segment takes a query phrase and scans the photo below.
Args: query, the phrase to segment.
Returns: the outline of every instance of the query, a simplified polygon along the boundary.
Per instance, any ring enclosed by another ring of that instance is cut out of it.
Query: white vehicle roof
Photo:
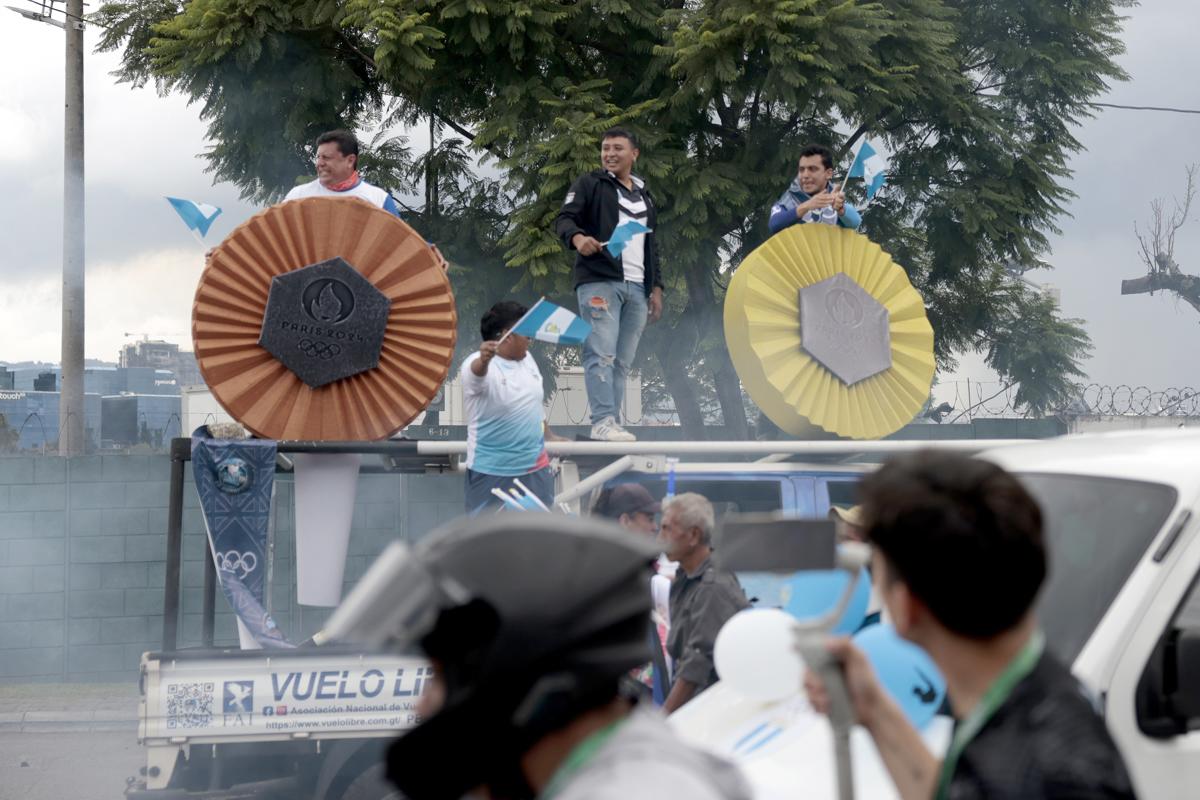
[[[980,455],[1010,471],[1021,473],[1040,472],[1072,474],[1123,479],[1134,479],[1171,485],[1183,491],[1200,487],[1200,429],[1169,429],[1146,431],[1126,431],[1098,434],[1082,434],[1037,441],[1011,447],[986,451]]]

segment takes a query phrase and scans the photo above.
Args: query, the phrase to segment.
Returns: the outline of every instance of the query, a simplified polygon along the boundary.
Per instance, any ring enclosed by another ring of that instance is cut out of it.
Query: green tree
[[[729,268],[765,239],[767,208],[794,174],[795,152],[807,141],[830,143],[841,158],[867,133],[894,151],[888,189],[865,214],[864,231],[898,259],[928,302],[940,365],[950,367],[955,353],[981,349],[1005,380],[1020,380],[1025,399],[1062,397],[1088,345],[1079,325],[1047,311],[1060,335],[1035,344],[1032,336],[1001,339],[1030,307],[1001,264],[1039,267],[1070,192],[1063,187],[1069,156],[1080,147],[1070,127],[1089,115],[1088,101],[1123,74],[1112,59],[1121,52],[1119,11],[1133,0],[713,0],[697,3],[638,0],[306,0],[283,5],[256,0],[151,0],[105,4],[97,15],[108,27],[99,46],[124,51],[120,78],[183,93],[200,105],[214,146],[206,155],[211,171],[259,200],[273,199],[309,171],[307,145],[320,130],[337,125],[387,132],[400,121],[432,117],[492,160],[502,177],[490,183],[505,197],[488,211],[506,211],[499,238],[472,271],[478,289],[497,270],[504,290],[569,298],[569,261],[549,226],[572,178],[596,165],[599,134],[615,123],[632,126],[644,137],[640,166],[662,207],[658,229],[668,283],[668,316],[646,334],[640,357],[670,393],[689,435],[701,435],[709,385],[729,431],[747,435],[746,405],[722,339],[720,306]],[[363,160],[376,181],[395,187],[408,175],[371,152]],[[425,212],[446,208],[441,188],[430,194],[427,175]]]

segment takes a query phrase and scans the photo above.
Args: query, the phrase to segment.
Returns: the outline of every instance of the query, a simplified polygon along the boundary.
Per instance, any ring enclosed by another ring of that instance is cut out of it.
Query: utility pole
[[[83,0],[67,0],[65,26],[64,151],[62,306],[61,371],[62,375],[59,410],[60,428],[59,455],[66,456],[82,455],[85,445],[84,388],[85,273],[84,144]]]
[[[60,21],[54,17],[55,5],[64,0],[34,0],[40,7],[39,11],[9,5],[9,9],[28,19],[62,28],[65,32],[63,252],[62,280],[61,381],[59,396],[59,455],[66,456],[81,455],[85,450],[84,386],[85,236],[84,195],[84,135],[83,0],[66,0],[65,19]]]

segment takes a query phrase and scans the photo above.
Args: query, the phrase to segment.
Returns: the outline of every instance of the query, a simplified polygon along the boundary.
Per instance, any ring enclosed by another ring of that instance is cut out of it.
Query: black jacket
[[[606,170],[599,169],[582,176],[574,182],[560,211],[555,220],[555,230],[566,248],[575,249],[571,242],[574,235],[582,233],[603,242],[608,240],[619,221],[618,180]],[[577,253],[574,266],[576,287],[584,283],[602,281],[624,281],[624,272],[620,259],[612,257],[605,248],[590,257]],[[633,179],[645,196],[648,208],[647,227],[651,228],[645,239],[645,290],[648,297],[654,286],[663,287],[655,232],[657,212],[652,197],[641,180],[634,175]]]

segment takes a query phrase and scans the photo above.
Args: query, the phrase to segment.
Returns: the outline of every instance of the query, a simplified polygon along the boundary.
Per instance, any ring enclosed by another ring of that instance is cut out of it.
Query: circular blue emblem
[[[215,468],[215,477],[218,488],[225,493],[234,494],[241,493],[251,485],[253,479],[251,467],[240,457],[228,457],[219,462]]]

